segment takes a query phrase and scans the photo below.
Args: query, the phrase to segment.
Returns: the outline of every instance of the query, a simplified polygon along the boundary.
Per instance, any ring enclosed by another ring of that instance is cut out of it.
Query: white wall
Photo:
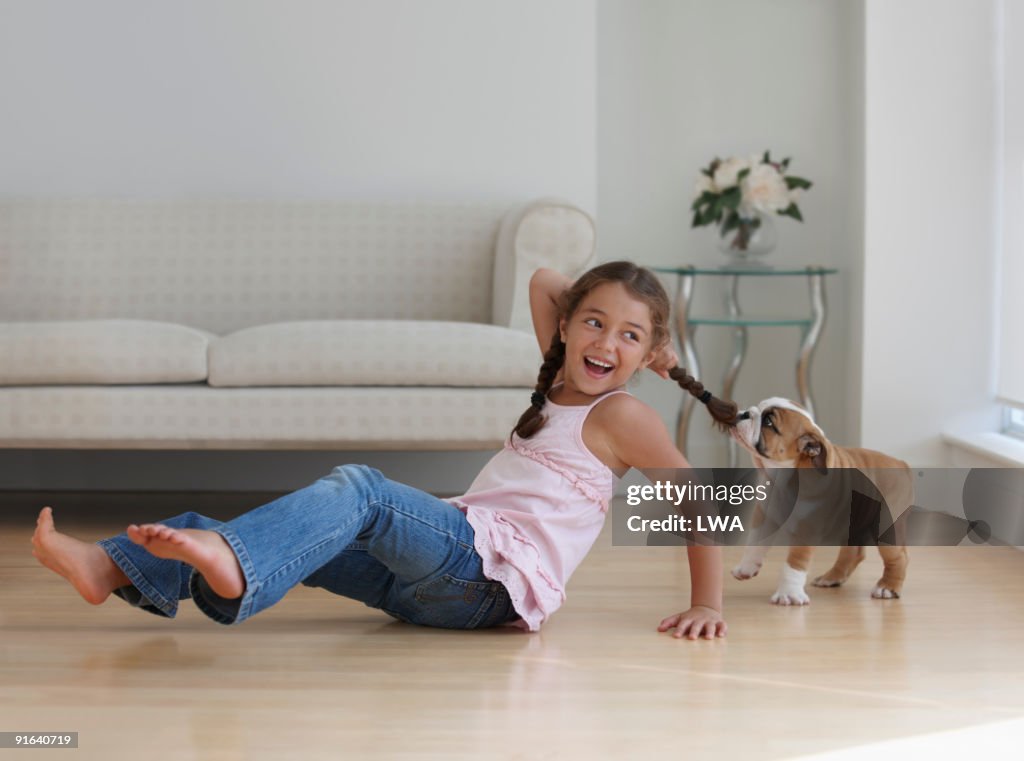
[[[1000,363],[997,388],[1001,398],[1024,404],[1024,324],[1024,301],[1020,297],[1021,285],[1024,281],[1024,195],[1024,44],[1024,4],[1016,0],[997,0],[997,17],[1001,23],[1000,56],[1002,60],[1001,93],[1001,135],[1002,139],[1001,170],[1001,218],[999,222],[1000,271],[1001,285]]]
[[[42,195],[203,196],[518,200],[542,194],[563,196],[592,211],[595,205],[595,13],[593,0],[482,2],[474,0],[188,0],[145,4],[132,0],[5,0],[0,28],[0,82],[4,116],[0,123],[0,193]]]
[[[996,178],[995,0],[866,0],[866,70],[865,182],[866,186],[862,371],[862,439],[871,447],[893,452],[919,466],[947,464],[948,454],[941,440],[942,432],[997,430],[997,411],[993,403],[996,290]]]
[[[842,271],[828,281],[829,318],[813,367],[812,386],[820,420],[835,440],[849,442],[856,433],[856,409],[850,405],[857,358],[850,348],[859,297],[862,205],[862,4],[854,0],[646,0],[598,0],[598,192],[599,254],[604,259],[629,258],[649,264],[674,265],[695,261],[722,262],[709,227],[691,231],[689,207],[699,169],[716,156],[745,155],[770,149],[775,157],[792,156],[791,171],[816,183],[801,203],[805,224],[782,218],[778,223],[780,243],[772,258],[779,262],[834,265]],[[771,395],[796,396],[795,366],[800,336],[797,328],[751,328],[747,355],[734,395],[744,406]],[[752,280],[743,284],[741,303],[747,313],[786,314],[809,312],[806,280]],[[718,392],[732,343],[730,329],[703,327],[697,333],[705,385]],[[707,416],[698,408],[692,422],[689,454],[696,465],[723,464],[725,440],[710,429]],[[657,407],[672,429],[681,390],[651,376],[644,379],[636,392]],[[722,313],[718,281],[698,279],[695,311]]]

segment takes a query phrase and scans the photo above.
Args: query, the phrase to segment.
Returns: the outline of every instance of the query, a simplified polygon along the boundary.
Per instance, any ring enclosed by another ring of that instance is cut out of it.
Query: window
[[[1024,438],[1024,410],[1013,408],[1006,408],[1004,431],[1006,434]]]
[[[998,69],[997,100],[999,107],[997,122],[999,153],[1000,192],[999,219],[1001,249],[1001,307],[999,321],[1000,340],[997,396],[1012,412],[1007,413],[1005,431],[1024,435],[1024,422],[1021,417],[1024,406],[1024,315],[1024,228],[1024,131],[1024,34],[1024,3],[1003,0],[996,5],[999,28],[997,59]]]

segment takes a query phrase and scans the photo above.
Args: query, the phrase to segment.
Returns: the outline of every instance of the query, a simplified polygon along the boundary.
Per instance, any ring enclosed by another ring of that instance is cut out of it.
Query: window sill
[[[987,432],[967,435],[945,434],[943,440],[956,450],[993,461],[993,466],[1012,467],[1024,467],[1024,441],[1001,433]]]

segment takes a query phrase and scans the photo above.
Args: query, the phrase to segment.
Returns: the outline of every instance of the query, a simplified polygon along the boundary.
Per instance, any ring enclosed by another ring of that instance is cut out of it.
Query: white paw
[[[778,588],[771,598],[771,603],[779,605],[806,605],[810,603],[810,599],[804,590],[806,582],[806,572],[792,568],[788,563],[783,567]]]
[[[772,604],[790,606],[809,605],[810,599],[803,589],[780,588],[770,598]]]
[[[890,589],[879,586],[875,586],[871,593],[871,597],[877,599],[897,599],[901,596],[896,592]]]
[[[753,561],[744,560],[731,569],[732,576],[739,580],[745,580],[757,576],[762,566],[762,563]]]

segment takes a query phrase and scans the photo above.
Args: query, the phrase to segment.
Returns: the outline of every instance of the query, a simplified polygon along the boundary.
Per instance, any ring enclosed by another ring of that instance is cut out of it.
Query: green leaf
[[[742,170],[737,174],[737,182],[740,183],[750,174],[750,168],[746,168]]]
[[[778,214],[791,217],[803,223],[803,218],[796,204],[792,203],[785,209],[780,211]]]
[[[724,200],[722,195],[719,195],[715,200],[712,206],[712,210],[715,217],[716,221],[721,218],[722,213],[724,205]]]
[[[740,224],[739,214],[732,210],[726,217],[721,229],[721,235],[723,236],[738,228]]]
[[[701,173],[705,176],[710,177],[708,178],[713,178],[713,174],[710,170],[705,168],[706,169],[701,169]]]
[[[703,191],[699,197],[695,199],[691,206],[691,210],[697,210],[699,207],[712,202],[718,197],[717,194],[707,191]]]
[[[694,228],[702,226],[701,217],[700,212],[695,212],[692,220],[691,227]]]
[[[785,179],[787,188],[791,190],[795,188],[798,188],[806,190],[812,187],[813,183],[803,178],[792,176],[787,176]]]
[[[782,159],[781,166],[783,170],[789,169],[788,168],[791,159],[788,157],[783,160]]]
[[[742,198],[741,190],[739,186],[734,186],[722,194],[722,203],[724,207],[735,211],[738,207]]]
[[[770,158],[770,151],[766,150],[763,156],[763,163],[771,163]]]

